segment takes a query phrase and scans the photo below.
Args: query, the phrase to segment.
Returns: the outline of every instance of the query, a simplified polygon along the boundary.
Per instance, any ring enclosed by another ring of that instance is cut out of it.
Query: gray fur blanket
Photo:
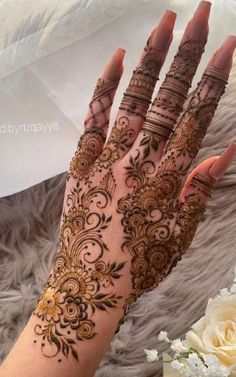
[[[155,377],[162,376],[162,365],[158,363],[147,363],[143,348],[157,348],[161,352],[165,350],[164,345],[158,341],[157,336],[162,329],[168,331],[171,338],[182,337],[192,324],[203,315],[208,298],[215,295],[221,287],[229,286],[232,282],[236,263],[236,159],[226,174],[218,184],[208,206],[204,221],[200,223],[194,242],[169,276],[153,291],[145,294],[133,304],[124,324],[114,338],[97,372],[95,377]],[[8,353],[28,318],[46,280],[56,252],[61,211],[65,186],[65,172],[14,195],[0,199],[0,344],[1,360]],[[236,123],[236,63],[234,65],[229,84],[217,110],[216,114],[193,166],[207,157],[220,154],[230,141],[235,141]]]

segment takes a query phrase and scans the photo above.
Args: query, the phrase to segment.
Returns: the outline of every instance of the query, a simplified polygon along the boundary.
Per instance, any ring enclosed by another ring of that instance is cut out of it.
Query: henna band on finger
[[[158,52],[154,50],[151,44],[151,38],[149,38],[144,49],[145,53],[141,61],[140,65],[134,70],[127,89],[124,94],[119,110],[124,110],[128,112],[136,115],[140,115],[145,120],[146,113],[150,104],[154,88],[159,77],[159,73],[162,65],[161,58]]]
[[[94,127],[98,121],[97,127],[104,128],[109,125],[109,116],[108,112],[112,106],[114,94],[118,86],[120,79],[112,80],[107,81],[101,78],[99,78],[96,85],[92,98],[89,104],[90,116],[89,114],[84,123],[84,128],[88,128],[91,123]],[[103,114],[104,123],[102,123],[100,118]]]
[[[197,173],[191,178],[191,182],[188,184],[192,187],[193,187],[199,191],[200,191],[209,198],[211,198],[211,195],[213,190],[216,183],[216,180],[212,178],[209,175],[209,178],[206,178],[199,173]]]
[[[119,108],[120,110],[124,110],[127,114],[131,113],[131,114],[140,116],[141,118],[145,120],[147,110],[149,106],[151,101],[145,97],[144,96],[132,93],[129,93],[125,92],[121,104]]]
[[[170,135],[173,131],[173,127],[168,123],[163,122],[163,121],[151,119],[152,118],[147,118],[149,119],[146,119],[142,127],[142,131],[145,131],[149,133],[153,134],[157,136],[161,139],[164,140],[168,140],[168,139]]]

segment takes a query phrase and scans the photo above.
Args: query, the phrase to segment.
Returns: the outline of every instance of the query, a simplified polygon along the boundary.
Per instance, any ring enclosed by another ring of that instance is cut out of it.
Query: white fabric
[[[111,118],[112,123],[123,93],[149,34],[167,8],[177,12],[177,18],[174,37],[168,56],[159,79],[163,79],[176,51],[185,26],[198,4],[196,0],[72,0],[49,1],[15,0],[2,0],[0,4],[1,9],[0,16],[0,102],[1,106],[0,119],[0,149],[1,153],[0,176],[0,197],[17,192],[67,170],[82,130],[87,107],[97,80],[111,54],[119,47],[124,47],[127,51],[124,63],[125,69],[114,103]],[[236,11],[236,0],[214,0],[210,18],[210,33],[206,50],[193,83],[194,88],[202,73],[204,67],[214,51],[223,41],[227,35],[236,33],[235,19]]]

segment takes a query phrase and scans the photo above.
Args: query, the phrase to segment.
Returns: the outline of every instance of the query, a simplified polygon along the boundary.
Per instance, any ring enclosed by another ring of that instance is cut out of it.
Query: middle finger
[[[164,80],[149,110],[145,121],[133,146],[132,151],[138,148],[143,159],[148,158],[155,162],[160,160],[164,147],[173,129],[180,112],[181,112],[194,76],[202,56],[207,39],[208,33],[208,21],[211,5],[209,1],[201,1],[198,6],[193,17],[189,22],[185,30],[176,55]]]

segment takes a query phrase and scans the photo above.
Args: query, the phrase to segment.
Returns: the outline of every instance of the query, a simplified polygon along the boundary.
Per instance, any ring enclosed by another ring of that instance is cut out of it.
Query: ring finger
[[[189,169],[201,146],[204,137],[213,117],[221,96],[224,92],[227,82],[232,64],[232,58],[234,50],[236,46],[236,36],[229,36],[223,44],[221,48],[217,50],[210,60],[196,89],[191,99],[174,132],[166,146],[165,153],[162,157],[157,170],[157,176],[164,178],[166,174],[171,174],[175,186],[171,191],[171,198],[176,199],[181,189],[183,181]]]

